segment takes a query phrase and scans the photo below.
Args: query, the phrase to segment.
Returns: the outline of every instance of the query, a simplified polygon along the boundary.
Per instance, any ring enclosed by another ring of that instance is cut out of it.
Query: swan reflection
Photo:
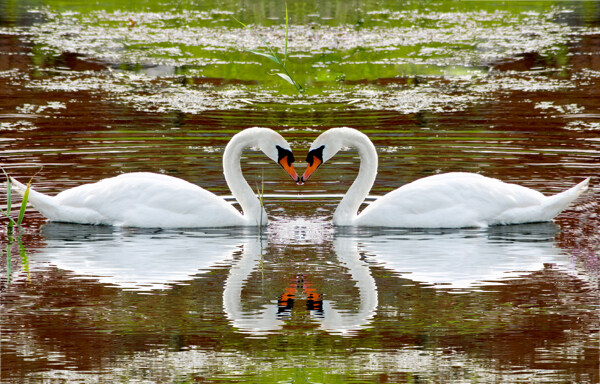
[[[256,232],[248,229],[223,230],[157,231],[149,229],[130,229],[107,226],[96,226],[56,223],[48,223],[41,229],[47,245],[36,254],[35,259],[41,262],[49,263],[63,270],[72,271],[75,275],[93,277],[103,284],[113,285],[127,290],[144,291],[170,288],[174,284],[194,279],[197,274],[202,273],[219,264],[231,259],[233,254],[251,243],[255,242]]]
[[[570,258],[554,245],[554,237],[559,227],[553,223],[534,224],[490,227],[486,229],[458,230],[406,230],[354,231],[355,239],[360,239],[359,250],[366,255],[372,263],[393,271],[403,278],[440,288],[455,288],[466,289],[488,284],[501,283],[503,279],[513,278],[541,270],[547,265],[570,266]]]
[[[223,295],[223,304],[225,313],[235,327],[245,333],[256,334],[280,330],[291,316],[291,310],[303,310],[294,303],[298,301],[304,304],[312,322],[317,323],[319,328],[325,331],[344,334],[361,329],[374,315],[378,305],[377,288],[367,263],[361,259],[353,239],[340,238],[333,241],[334,249],[340,266],[347,271],[359,292],[357,309],[351,311],[338,309],[335,300],[323,299],[320,293],[328,287],[318,287],[310,283],[303,274],[298,274],[293,283],[277,300],[271,300],[263,305],[260,310],[245,310],[241,307],[243,303],[242,294],[243,287],[250,279],[250,275],[255,272],[261,259],[259,252],[260,247],[250,247],[245,249],[241,257],[235,262],[225,283]]]
[[[144,291],[161,290],[196,279],[198,275],[218,266],[229,268],[222,289],[222,310],[230,323],[237,331],[248,334],[260,334],[285,331],[285,326],[299,320],[310,329],[345,335],[351,335],[369,326],[377,312],[379,301],[377,282],[373,274],[382,269],[394,271],[393,275],[386,274],[386,278],[413,280],[416,285],[448,288],[471,289],[484,285],[501,283],[505,279],[524,275],[543,269],[548,264],[570,266],[569,258],[554,246],[555,224],[527,225],[489,228],[484,230],[450,230],[336,229],[327,243],[306,247],[319,255],[332,254],[331,263],[324,265],[294,259],[284,243],[268,247],[268,241],[255,231],[245,230],[159,231],[49,223],[42,229],[47,245],[34,255],[37,262],[52,264],[77,276],[92,277],[101,283],[127,290]],[[247,288],[258,285],[277,288],[279,296]],[[287,288],[281,290],[282,275],[295,276]],[[277,263],[278,256],[286,262]],[[309,315],[294,316],[298,312]]]
[[[548,265],[569,266],[569,258],[554,245],[554,236],[559,228],[553,223],[495,227],[482,230],[409,230],[338,228],[332,241],[339,275],[330,277],[339,281],[345,273],[358,291],[357,297],[348,298],[335,293],[332,289],[311,284],[306,275],[299,274],[280,297],[263,303],[260,309],[248,310],[243,309],[242,289],[251,279],[251,274],[256,271],[261,260],[260,247],[246,249],[234,263],[225,284],[223,299],[224,309],[232,324],[242,332],[254,334],[277,331],[283,328],[294,310],[304,310],[299,305],[305,305],[311,321],[324,331],[343,334],[351,334],[369,325],[376,313],[379,301],[377,285],[372,273],[372,268],[382,268],[394,271],[396,276],[411,280],[419,285],[448,288],[472,289],[487,284],[498,284],[506,279],[526,275],[543,269]],[[353,304],[351,309],[339,304],[349,301]]]
[[[298,273],[294,282],[294,289],[291,295],[269,298],[260,293],[251,298],[242,294],[244,287],[257,281],[251,279],[254,274],[260,275],[264,283],[281,281],[281,272],[258,274],[267,242],[255,231],[238,228],[230,230],[219,229],[195,231],[156,231],[148,229],[132,229],[72,224],[47,223],[42,230],[47,245],[35,253],[35,263],[52,265],[77,277],[92,278],[102,284],[119,287],[124,290],[152,293],[194,280],[200,274],[218,266],[231,265],[223,286],[223,311],[233,327],[244,333],[256,334],[281,330],[290,319],[291,311],[301,311],[304,304],[307,308],[312,325],[325,331],[343,333],[359,329],[372,318],[377,307],[377,289],[368,265],[360,256],[355,243],[342,238],[333,240],[334,252],[339,263],[333,267],[341,274],[337,278],[344,277],[358,289],[358,297],[350,298],[330,293],[327,286],[311,285],[309,276]],[[337,301],[349,302],[356,306],[355,310],[342,309]],[[286,273],[297,270],[296,260],[289,260],[290,264]],[[282,251],[285,257],[285,246]]]

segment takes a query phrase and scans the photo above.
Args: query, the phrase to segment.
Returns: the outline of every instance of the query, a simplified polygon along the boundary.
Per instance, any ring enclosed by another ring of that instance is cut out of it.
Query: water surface
[[[310,142],[327,127],[350,126],[367,133],[377,147],[381,165],[372,194],[378,196],[420,177],[451,171],[476,172],[553,194],[592,176],[591,189],[552,223],[461,230],[341,229],[331,226],[333,209],[359,170],[356,152],[340,153],[301,187],[259,152],[244,152],[243,171],[251,185],[263,186],[270,223],[266,230],[134,229],[47,223],[35,210],[29,210],[17,241],[3,230],[0,279],[2,307],[1,381],[6,383],[79,382],[309,382],[598,383],[598,300],[600,119],[600,35],[597,2],[417,2],[399,7],[396,2],[290,2],[289,69],[307,89],[302,95],[275,75],[272,63],[244,50],[260,48],[262,42],[230,17],[245,21],[281,53],[285,34],[284,9],[280,2],[180,2],[174,5],[147,0],[127,9],[119,2],[0,2],[0,163],[7,172],[25,182],[32,176],[36,190],[49,194],[124,172],[149,171],[180,177],[223,196],[230,194],[222,176],[221,155],[230,135],[250,126],[267,126],[281,132],[291,144],[300,168]]]

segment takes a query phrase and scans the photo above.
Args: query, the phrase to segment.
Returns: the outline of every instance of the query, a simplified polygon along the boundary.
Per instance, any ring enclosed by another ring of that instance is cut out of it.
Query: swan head
[[[300,179],[298,175],[293,166],[293,163],[295,160],[293,153],[290,149],[286,149],[276,144],[277,153],[278,151],[277,158],[271,158],[275,161],[282,166],[282,167],[292,178],[296,182],[300,182]]]
[[[264,128],[265,135],[262,139],[258,141],[258,148],[271,159],[279,164],[291,177],[294,181],[299,182],[300,180],[299,176],[294,168],[293,163],[295,160],[293,153],[287,141],[278,133],[270,129]],[[254,129],[260,129],[259,127]]]
[[[303,175],[300,179],[300,182],[307,181],[310,176],[324,163],[333,157],[338,152],[344,148],[351,146],[351,141],[348,141],[346,137],[350,135],[351,136],[357,133],[361,135],[363,134],[351,128],[341,127],[343,128],[332,128],[324,132],[312,143],[307,156],[306,161],[308,165]]]

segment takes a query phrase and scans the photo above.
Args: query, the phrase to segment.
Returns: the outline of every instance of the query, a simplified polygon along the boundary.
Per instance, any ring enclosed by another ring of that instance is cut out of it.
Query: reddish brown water
[[[264,183],[265,205],[272,219],[265,233],[235,230],[160,231],[45,223],[41,214],[28,209],[21,239],[27,251],[24,258],[13,243],[11,256],[1,253],[1,382],[246,382],[495,382],[599,383],[598,257],[600,250],[599,164],[600,154],[600,34],[585,34],[568,46],[568,63],[548,63],[533,52],[490,64],[488,100],[445,111],[406,113],[389,109],[365,109],[343,103],[308,106],[270,103],[227,110],[211,109],[198,113],[142,111],[95,89],[57,89],[62,71],[85,80],[102,79],[109,64],[66,53],[51,63],[36,63],[29,54],[33,48],[22,36],[0,35],[0,164],[10,174],[24,182],[34,175],[34,188],[47,194],[124,172],[145,171],[165,173],[188,180],[220,195],[229,195],[221,170],[221,152],[232,134],[250,126],[268,126],[281,132],[292,145],[301,171],[309,143],[325,128],[348,125],[367,133],[379,149],[380,167],[372,195],[380,195],[418,178],[441,172],[460,171],[477,172],[554,195],[591,175],[591,189],[552,223],[484,229],[414,231],[400,230],[336,230],[329,224],[334,207],[357,173],[358,163],[354,152],[340,154],[300,187],[262,155],[249,151],[242,162],[246,178],[256,184]],[[506,81],[528,76],[538,71],[546,83],[554,79],[576,85],[505,90]],[[382,94],[404,86],[399,79],[378,79]],[[280,197],[291,194],[324,194],[332,197]],[[46,82],[54,87],[29,87],[29,81]],[[447,80],[430,80],[439,88]],[[8,240],[5,230],[2,235],[4,249]]]

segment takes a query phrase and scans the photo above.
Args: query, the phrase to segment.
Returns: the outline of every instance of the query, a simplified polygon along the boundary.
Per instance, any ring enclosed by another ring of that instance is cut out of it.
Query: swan
[[[357,148],[361,162],[358,175],[336,209],[333,216],[333,224],[340,226],[370,226],[416,228],[441,228],[486,227],[490,225],[515,224],[550,221],[587,189],[589,182],[589,177],[567,191],[551,196],[545,196],[541,193],[531,189],[473,173],[453,172],[426,177],[405,185],[378,198],[370,204],[358,215],[357,212],[373,185],[377,174],[378,159],[375,147],[366,135],[352,128],[343,127],[330,129],[324,132],[312,143],[306,159],[308,164],[300,182],[306,181],[319,166],[331,158],[339,151],[347,147]]]
[[[223,156],[224,177],[230,190],[241,206],[242,214],[224,199],[200,187],[181,179],[166,175],[146,172],[128,173],[75,187],[61,192],[55,196],[45,195],[30,188],[28,202],[51,221],[85,224],[137,227],[158,227],[162,228],[195,227],[264,226],[267,222],[267,215],[259,200],[243,176],[240,164],[241,152],[247,148],[257,148],[279,164],[297,182],[298,176],[293,166],[294,156],[287,141],[278,133],[270,129],[254,127],[243,130],[232,137],[225,149]],[[11,177],[11,181],[17,191],[23,194],[27,187]]]

